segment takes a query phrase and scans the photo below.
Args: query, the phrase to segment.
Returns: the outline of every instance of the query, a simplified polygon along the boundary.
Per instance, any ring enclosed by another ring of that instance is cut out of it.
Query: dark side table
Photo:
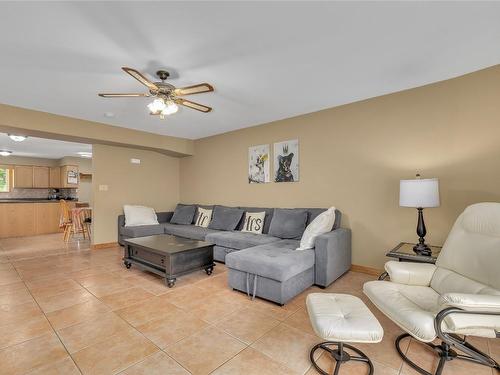
[[[429,263],[434,264],[442,248],[443,247],[437,246],[429,246],[432,252],[430,256],[425,256],[416,254],[413,250],[413,246],[416,244],[410,243],[402,242],[393,249],[389,251],[386,255],[387,257],[396,258],[400,261],[422,263]],[[387,272],[383,272],[378,279],[381,280],[385,279],[388,275]]]

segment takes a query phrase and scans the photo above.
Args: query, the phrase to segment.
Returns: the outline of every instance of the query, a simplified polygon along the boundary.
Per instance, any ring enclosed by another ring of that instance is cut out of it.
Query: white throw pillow
[[[301,239],[300,247],[295,250],[303,250],[310,249],[314,248],[314,244],[316,237],[320,235],[328,232],[332,230],[335,220],[335,207],[332,207],[327,210],[316,217],[306,228]]]
[[[195,222],[195,226],[196,226],[207,228],[210,223],[212,216],[212,210],[202,208],[198,207],[198,210]]]
[[[240,232],[245,232],[258,234],[262,234],[264,223],[266,212],[245,212],[245,217],[243,226]]]
[[[124,205],[123,209],[125,216],[125,225],[126,227],[146,225],[152,225],[159,224],[156,214],[153,208],[143,206],[131,205]]]

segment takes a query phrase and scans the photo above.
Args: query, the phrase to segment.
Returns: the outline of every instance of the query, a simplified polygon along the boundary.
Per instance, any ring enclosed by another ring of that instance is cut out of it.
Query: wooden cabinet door
[[[35,226],[34,203],[3,203],[0,208],[0,237],[4,238],[8,237],[31,236],[35,234]]]
[[[35,203],[35,231],[37,235],[40,234],[56,233],[60,231],[59,225],[60,215],[60,203]]]
[[[67,165],[61,167],[61,187],[66,188],[78,188],[79,176],[78,170],[79,172],[78,166]],[[68,176],[72,176],[76,177],[76,182],[74,183],[69,183],[68,180]]]
[[[49,179],[49,187],[54,188],[60,188],[61,186],[61,168],[59,167],[52,167],[50,168]]]
[[[33,188],[33,172],[34,174],[33,166],[15,166],[14,169],[14,187],[17,188]]]
[[[44,167],[34,166],[33,169],[33,187],[36,188],[48,188],[49,186],[49,169],[48,167]]]

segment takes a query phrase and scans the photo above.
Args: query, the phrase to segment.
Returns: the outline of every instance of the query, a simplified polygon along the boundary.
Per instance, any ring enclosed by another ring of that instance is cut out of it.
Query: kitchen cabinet
[[[14,166],[14,188],[33,188],[33,183],[34,177],[33,179],[34,170],[33,166]]]
[[[37,235],[41,234],[56,233],[60,231],[59,225],[60,219],[60,206],[59,202],[55,203],[34,203],[35,227],[35,234]]]
[[[59,227],[60,213],[60,202],[46,202],[42,203],[30,202],[25,203],[0,203],[0,238],[31,236],[40,234],[57,233],[62,231]],[[75,202],[71,202],[73,206]]]
[[[61,188],[61,168],[59,167],[51,167],[49,173],[49,187],[52,188]]]
[[[78,188],[79,176],[79,171],[78,166],[70,165],[66,165],[61,167],[61,187],[64,188]]]
[[[45,167],[35,166],[33,168],[33,187],[36,188],[48,188],[49,186],[49,167]]]
[[[26,236],[35,235],[35,205],[32,203],[7,203],[5,204],[0,204],[0,238]]]

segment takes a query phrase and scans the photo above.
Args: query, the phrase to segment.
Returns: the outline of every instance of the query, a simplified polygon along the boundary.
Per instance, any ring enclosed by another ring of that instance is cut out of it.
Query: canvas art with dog
[[[274,144],[274,171],[275,175],[274,182],[294,182],[299,181],[299,144],[298,140],[291,140],[275,143]]]

